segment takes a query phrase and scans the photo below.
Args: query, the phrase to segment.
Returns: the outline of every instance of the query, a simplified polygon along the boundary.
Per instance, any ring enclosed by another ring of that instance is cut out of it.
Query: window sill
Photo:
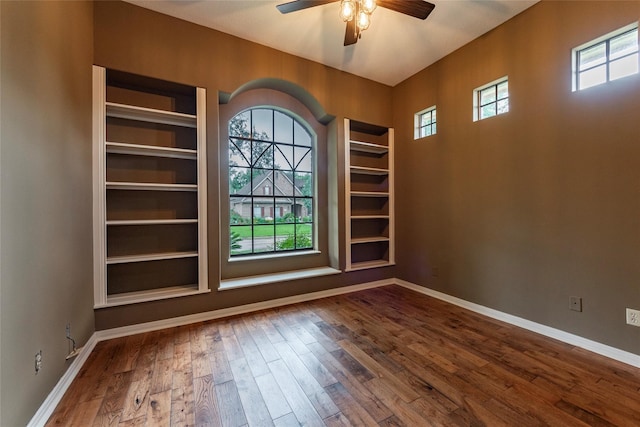
[[[221,280],[218,290],[227,290],[268,284],[280,282],[332,275],[341,273],[341,270],[336,269],[329,267],[320,267],[301,270],[270,274],[230,279]]]

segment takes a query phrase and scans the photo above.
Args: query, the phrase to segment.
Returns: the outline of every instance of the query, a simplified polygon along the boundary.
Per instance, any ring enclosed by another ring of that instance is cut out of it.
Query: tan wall
[[[340,121],[346,117],[385,126],[391,126],[391,88],[380,84],[203,27],[153,12],[122,2],[96,2],[94,9],[94,63],[102,66],[207,88],[207,133],[209,156],[209,256],[210,294],[130,306],[96,310],[96,329],[103,329],[173,317],[327,289],[394,276],[394,269],[390,268],[235,290],[217,292],[219,273],[218,227],[219,221],[217,162],[220,148],[218,140],[218,91],[231,93],[241,86],[258,79],[281,79],[299,86],[311,94],[328,113]],[[327,137],[331,141],[341,141],[341,127],[331,124],[332,133]],[[344,227],[340,221],[340,248],[344,248]],[[336,200],[344,200],[342,184]],[[341,145],[330,150],[337,153],[344,152]],[[338,218],[344,218],[344,206],[340,206]],[[337,165],[344,164],[340,153]],[[340,265],[344,265],[343,253]]]
[[[398,277],[499,310],[639,354],[640,329],[625,324],[625,306],[640,309],[640,192],[640,76],[636,75],[581,92],[571,92],[571,48],[640,19],[640,2],[544,1],[393,88],[394,125],[396,130],[397,186],[406,190],[397,194],[397,223]],[[509,75],[510,113],[480,122],[472,122],[472,89],[506,75]],[[438,135],[414,142],[413,138],[413,114],[436,103],[438,110]],[[584,312],[569,311],[569,296],[583,297]]]
[[[1,112],[0,133],[2,142],[0,159],[1,237],[0,272],[1,314],[1,426],[25,426],[68,367],[65,357],[69,351],[64,328],[70,321],[73,335],[81,346],[94,331],[92,293],[91,127],[92,4],[88,2],[16,2],[0,1],[1,19]],[[34,355],[40,350],[43,356],[42,370],[35,376]]]

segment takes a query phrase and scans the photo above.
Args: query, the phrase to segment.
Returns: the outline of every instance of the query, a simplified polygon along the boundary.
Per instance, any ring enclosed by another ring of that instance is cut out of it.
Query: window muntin
[[[436,121],[436,107],[434,106],[420,112],[416,113],[414,121],[415,123],[415,134],[414,139],[417,139],[433,135],[435,135],[437,130]]]
[[[229,121],[229,145],[230,257],[246,255],[306,250],[314,249],[314,212],[315,208],[314,157],[315,138],[302,121],[282,110],[266,107],[259,107],[240,112]]]
[[[585,89],[635,74],[639,73],[638,34],[638,23],[625,27],[578,47],[573,50],[573,91]]]
[[[474,90],[474,121],[481,120],[501,114],[509,112],[509,102],[508,77],[500,79]]]

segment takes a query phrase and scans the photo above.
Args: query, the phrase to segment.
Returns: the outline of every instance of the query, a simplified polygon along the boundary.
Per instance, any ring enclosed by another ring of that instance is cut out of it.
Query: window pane
[[[275,232],[274,225],[254,225],[254,253],[266,252],[270,252],[274,251],[274,246]]]
[[[295,122],[294,127],[294,141],[296,145],[311,146],[312,141],[311,136],[299,123]]]
[[[509,111],[509,103],[508,99],[504,99],[497,102],[497,114],[501,114],[505,113]]]
[[[296,225],[296,249],[313,249],[313,241],[312,228],[308,223],[303,225]]]
[[[436,134],[437,133],[436,130],[436,125],[437,127],[436,123],[433,123],[431,131],[432,134]]]
[[[274,132],[274,141],[279,142],[293,144],[293,119],[289,116],[282,113],[278,111],[274,111],[274,123],[275,127]]]
[[[252,124],[253,138],[256,139],[268,141],[273,141],[273,111],[264,109],[253,109],[252,112]]]
[[[253,224],[272,224],[274,220],[274,216],[275,212],[274,203],[275,199],[269,198],[254,197],[253,202]]]
[[[250,112],[246,111],[237,115],[229,121],[229,136],[237,136],[249,138],[250,136]]]
[[[490,104],[480,108],[480,119],[488,118],[496,115],[496,105],[497,104],[494,103]]]
[[[287,170],[293,170],[293,147],[288,145],[284,145],[276,144],[274,154],[274,159],[275,163],[274,166],[276,169]]]
[[[638,53],[619,59],[610,63],[610,80],[614,80],[631,75],[638,73]]]
[[[303,172],[312,172],[312,157],[310,148],[302,147],[294,147],[294,158],[296,165],[295,170]]]
[[[295,173],[295,179],[294,183],[296,187],[296,195],[310,197],[313,195],[313,182],[311,173],[299,172],[301,173]]]
[[[252,146],[252,160],[254,168],[273,168],[273,144],[266,142],[254,142]]]
[[[432,119],[432,123],[435,123],[436,121],[436,111],[435,109],[431,111]]]
[[[296,198],[293,206],[295,217],[295,222],[298,224],[304,223],[307,224],[313,222],[313,206],[311,198]]]
[[[295,224],[285,224],[283,225],[276,225],[276,251],[293,250],[295,249]]]
[[[251,173],[251,169],[247,168],[239,167],[229,167],[229,191],[231,195],[235,194],[242,195],[250,195],[251,193],[250,179]]]
[[[277,223],[294,223],[294,218],[292,210],[293,202],[293,198],[276,198],[275,201],[276,209],[276,213],[275,217]]]
[[[250,149],[251,144],[250,141],[232,138],[231,137],[229,145],[229,166],[241,166],[250,167],[250,160],[251,156]]]
[[[621,57],[638,51],[638,34],[637,30],[635,30],[611,39],[610,44],[610,60],[614,60]]]
[[[604,42],[589,48],[584,49],[579,52],[579,60],[578,69],[583,70],[605,63],[606,59],[606,43]]]
[[[252,194],[258,196],[265,195],[265,187],[273,188],[273,171],[267,170],[254,169],[252,172],[253,176],[252,189]]]
[[[607,82],[606,69],[606,65],[602,65],[598,67],[581,73],[579,73],[579,89],[584,89]]]
[[[251,253],[252,247],[251,226],[230,226],[230,251],[231,255],[237,255]]]
[[[486,105],[487,103],[494,102],[496,99],[496,90],[495,86],[494,86],[481,90],[480,95],[480,105]]]
[[[497,85],[497,96],[498,100],[506,98],[509,96],[508,91],[508,81],[505,81]]]
[[[431,124],[431,114],[432,113],[428,112],[421,115],[421,119],[420,122],[423,127]]]
[[[230,221],[231,225],[236,225],[251,224],[251,211],[250,198],[240,197],[231,197],[230,200]]]

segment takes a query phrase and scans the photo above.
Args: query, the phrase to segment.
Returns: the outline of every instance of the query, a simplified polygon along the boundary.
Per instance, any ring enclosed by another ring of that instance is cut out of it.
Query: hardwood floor
[[[354,425],[377,426],[640,426],[640,370],[574,347],[468,311],[395,285],[256,313],[100,342],[49,420],[47,426],[195,426],[341,426]]]

